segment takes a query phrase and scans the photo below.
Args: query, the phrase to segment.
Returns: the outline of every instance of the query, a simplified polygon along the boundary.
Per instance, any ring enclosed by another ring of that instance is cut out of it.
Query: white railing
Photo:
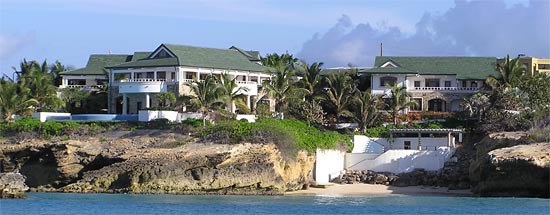
[[[102,85],[60,85],[59,88],[97,88],[99,89],[105,87]]]
[[[418,91],[478,91],[481,89],[478,87],[415,87],[411,90]]]
[[[194,79],[183,79],[182,82],[185,83],[193,82],[196,80]]]
[[[143,79],[128,79],[120,80],[119,82],[123,83],[124,82],[175,82],[176,80],[157,79],[154,79],[147,78]]]
[[[257,82],[249,81],[236,81],[237,84],[257,84]]]

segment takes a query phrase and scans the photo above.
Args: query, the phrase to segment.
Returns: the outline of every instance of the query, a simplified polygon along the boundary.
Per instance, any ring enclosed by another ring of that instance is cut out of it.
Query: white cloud
[[[0,35],[0,60],[4,60],[14,55],[21,49],[35,42],[35,33],[31,32],[24,35],[10,34],[10,35],[2,33]]]
[[[401,27],[394,27],[387,25],[383,28],[371,26],[368,22],[350,26],[351,20],[345,15],[330,29],[324,34],[316,34],[310,40],[305,42],[297,56],[308,61],[317,61],[324,62],[327,67],[347,65],[349,63],[359,66],[371,66],[375,56],[379,54],[379,44],[384,42],[384,55],[421,56],[431,55],[440,56],[490,56],[501,57],[507,54],[514,55],[521,54],[550,58],[550,1],[531,0],[528,5],[518,4],[509,7],[502,1],[491,1],[475,0],[473,1],[455,1],[455,5],[444,13],[439,15],[427,13],[416,23],[414,34],[404,33]]]

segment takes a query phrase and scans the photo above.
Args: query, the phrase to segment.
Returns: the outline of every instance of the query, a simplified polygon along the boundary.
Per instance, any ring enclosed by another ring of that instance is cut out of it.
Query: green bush
[[[202,119],[188,118],[188,119],[181,121],[181,125],[182,124],[190,125],[196,128],[201,127],[202,127],[203,120]],[[206,121],[207,126],[210,126],[211,124],[209,120]]]
[[[346,136],[334,131],[322,131],[314,127],[307,125],[304,121],[290,120],[262,119],[255,123],[251,123],[233,120],[227,121],[221,121],[200,133],[205,140],[220,143],[236,143],[240,142],[263,143],[274,142],[280,149],[284,149],[291,152],[295,152],[298,150],[306,150],[313,153],[317,148],[328,149],[336,148],[341,145],[351,146],[351,140]]]
[[[383,138],[389,137],[389,133],[388,130],[389,128],[382,125],[374,127],[372,127],[367,129],[365,133],[366,136],[369,137],[379,137],[377,138],[385,137]]]

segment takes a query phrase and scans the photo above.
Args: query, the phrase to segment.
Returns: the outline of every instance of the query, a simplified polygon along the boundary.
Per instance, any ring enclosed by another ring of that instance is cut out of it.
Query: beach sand
[[[471,190],[449,190],[445,187],[416,186],[402,187],[368,184],[332,184],[326,186],[323,188],[311,187],[307,190],[303,190],[288,192],[284,195],[307,195],[330,196],[361,196],[384,195],[400,194],[405,195],[430,196],[472,196]]]

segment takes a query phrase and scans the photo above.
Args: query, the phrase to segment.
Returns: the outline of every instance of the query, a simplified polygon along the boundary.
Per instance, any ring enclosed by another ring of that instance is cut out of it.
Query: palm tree
[[[477,93],[468,98],[465,98],[464,101],[463,105],[466,111],[468,111],[470,117],[476,117],[479,123],[482,119],[488,109],[489,109],[490,105],[490,101],[488,96],[484,94],[480,93]]]
[[[328,75],[325,79],[328,88],[325,92],[325,96],[324,100],[332,107],[336,114],[336,121],[339,122],[342,116],[350,116],[353,114],[347,108],[352,104],[353,100],[352,94],[355,92],[356,88],[355,83],[349,73],[333,73]]]
[[[291,54],[290,55],[288,52],[283,54],[279,55],[275,53],[271,54],[267,54],[265,58],[262,57],[261,60],[263,65],[266,66],[274,68],[283,65],[290,67],[294,65],[294,63],[298,62],[298,59],[296,58]]]
[[[322,91],[321,80],[322,82],[322,77],[320,74],[323,63],[319,63],[315,62],[308,66],[308,64],[303,60],[300,65],[304,72],[303,77],[298,83],[301,88],[305,89],[305,99],[310,102],[314,100],[316,96],[318,96]]]
[[[163,92],[156,95],[159,102],[159,108],[160,106],[161,110],[165,110],[168,106],[169,108],[169,104],[172,104],[176,102],[176,98],[174,94],[170,92]]]
[[[225,73],[221,75],[221,83],[223,88],[225,103],[226,108],[232,113],[235,113],[235,106],[241,107],[239,109],[246,107],[246,110],[242,110],[248,113],[248,107],[244,103],[245,96],[242,92],[248,92],[250,89],[238,85],[236,82],[237,77],[233,78],[232,79],[229,73]]]
[[[398,126],[398,119],[397,115],[402,111],[410,107],[418,106],[417,102],[408,100],[408,95],[406,91],[406,87],[399,87],[396,83],[393,87],[389,85],[386,85],[387,88],[391,88],[390,95],[391,96],[388,100],[386,106],[392,117],[394,122],[394,125]]]
[[[201,113],[203,117],[203,126],[206,126],[206,118],[209,112],[218,109],[224,103],[223,96],[224,91],[223,87],[218,84],[213,76],[208,75],[205,80],[189,82],[185,85],[189,86],[192,94],[191,96],[190,102],[197,107]]]
[[[372,95],[369,88],[368,90],[362,91],[358,90],[354,97],[356,111],[355,112],[354,118],[358,125],[360,132],[365,133],[368,126],[373,125],[381,116],[378,111],[383,105],[379,96]]]
[[[64,102],[57,97],[57,89],[54,85],[52,72],[50,71],[46,60],[41,65],[34,61],[29,62],[24,59],[20,64],[20,68],[18,82],[20,88],[25,88],[29,89],[29,97],[34,99],[38,101],[37,110],[54,110],[64,106]],[[57,68],[61,65],[58,61],[57,63]],[[17,71],[15,67],[13,69]]]
[[[283,64],[279,64],[273,69],[275,70],[271,82],[263,82],[263,87],[265,87],[269,93],[270,97],[275,99],[276,104],[274,109],[281,114],[285,114],[283,113],[286,112],[289,100],[296,96],[296,95],[299,90],[295,89],[294,82],[293,78],[294,72],[291,67]]]
[[[487,77],[486,82],[488,84],[494,89],[498,89],[509,88],[517,87],[522,77],[526,73],[526,68],[520,64],[520,57],[510,60],[509,54],[508,56],[507,54],[504,64],[497,64],[497,68],[500,74],[499,78],[492,76]]]
[[[0,115],[2,120],[6,122],[12,122],[13,120],[12,115],[27,115],[34,110],[33,109],[32,106],[37,105],[38,101],[34,99],[28,97],[29,90],[27,89],[20,90],[19,86],[15,83],[11,83],[6,81],[0,80],[0,105]]]

